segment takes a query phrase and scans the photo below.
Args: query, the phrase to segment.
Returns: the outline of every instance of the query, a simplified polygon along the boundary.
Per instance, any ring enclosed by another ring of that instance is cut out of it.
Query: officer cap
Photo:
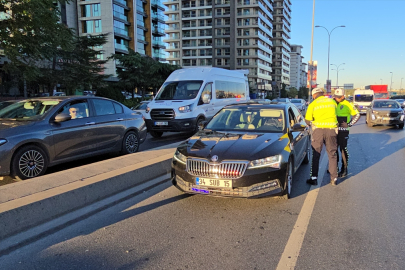
[[[314,88],[312,91],[312,95],[316,94],[317,93],[323,93],[324,91],[320,88]]]
[[[339,88],[340,89],[336,89],[334,95],[335,96],[340,97],[345,95],[345,91],[344,90]]]

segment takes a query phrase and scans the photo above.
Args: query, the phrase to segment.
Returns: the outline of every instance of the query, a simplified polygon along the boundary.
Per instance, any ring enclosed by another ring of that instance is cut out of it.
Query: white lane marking
[[[294,269],[296,265],[298,258],[310,220],[323,178],[326,171],[326,167],[328,163],[328,157],[325,151],[322,154],[322,158],[320,164],[320,168],[318,178],[318,185],[315,186],[311,186],[298,217],[288,241],[282,254],[276,270]]]

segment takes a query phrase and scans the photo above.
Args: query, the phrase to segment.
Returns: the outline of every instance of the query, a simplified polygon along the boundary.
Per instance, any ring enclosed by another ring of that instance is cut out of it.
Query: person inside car
[[[81,118],[83,117],[79,115],[79,109],[76,107],[70,107],[69,109],[69,113],[71,117],[71,119],[74,119]]]

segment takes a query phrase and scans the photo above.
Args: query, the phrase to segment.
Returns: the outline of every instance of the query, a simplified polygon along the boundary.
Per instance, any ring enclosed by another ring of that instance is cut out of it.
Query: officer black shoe
[[[343,169],[339,172],[338,177],[343,177],[347,176],[348,172],[347,167],[343,167],[345,168],[341,168]]]
[[[317,185],[318,184],[317,179],[317,177],[312,177],[306,181],[307,183],[313,185]]]
[[[331,183],[334,187],[335,186],[337,185],[337,178],[333,179],[332,178]]]

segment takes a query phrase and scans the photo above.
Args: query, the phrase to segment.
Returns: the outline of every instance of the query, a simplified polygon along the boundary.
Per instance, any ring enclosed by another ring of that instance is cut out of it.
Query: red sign
[[[317,61],[312,61],[313,64],[311,64],[311,61],[309,61],[308,66],[308,70],[307,87],[310,88],[316,88],[317,84],[316,82],[317,80]]]

